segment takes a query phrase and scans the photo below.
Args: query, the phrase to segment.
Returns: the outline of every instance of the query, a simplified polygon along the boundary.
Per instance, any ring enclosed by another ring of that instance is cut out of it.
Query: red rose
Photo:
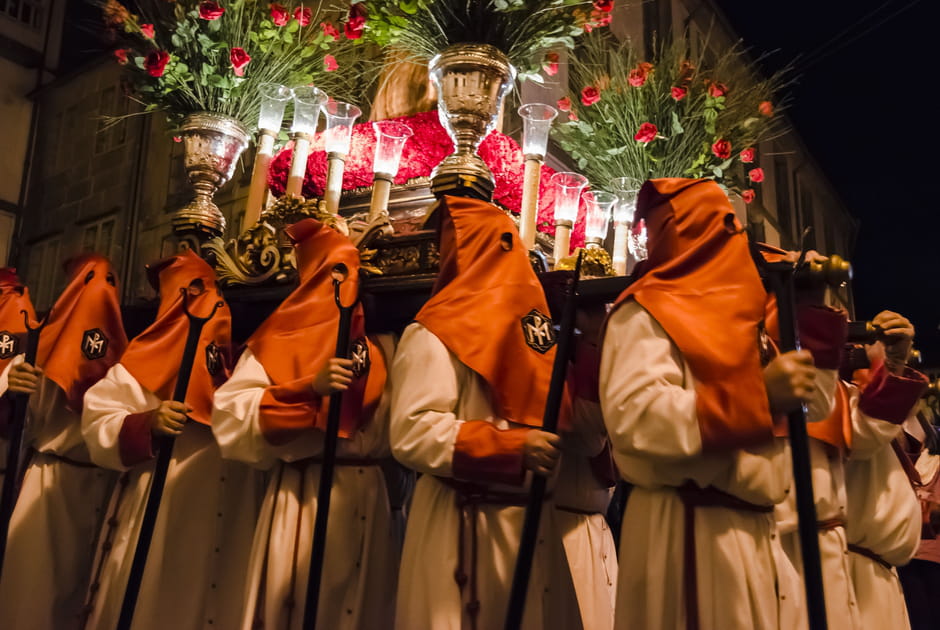
[[[581,93],[581,103],[586,106],[590,106],[601,100],[600,93],[596,87],[592,86],[586,86]]]
[[[367,10],[364,3],[360,2],[351,5],[347,21],[344,26],[344,31],[347,39],[359,39],[363,32],[367,17]]]
[[[324,56],[324,68],[326,72],[330,72],[335,71],[339,67],[337,62],[334,56],[328,54]]]
[[[154,25],[152,24],[141,24],[140,26],[141,32],[144,37],[148,39],[154,39],[155,34]]]
[[[312,18],[312,9],[300,6],[295,9],[293,16],[298,22],[301,27],[308,26]]]
[[[340,38],[340,33],[332,23],[327,22],[323,22],[321,25],[323,32],[326,37],[332,37],[334,41],[338,41]]]
[[[747,189],[741,192],[741,197],[746,204],[750,204],[754,200],[755,196],[755,191],[751,189]]]
[[[115,49],[113,53],[117,61],[121,65],[126,65],[128,62],[128,49]]]
[[[230,59],[235,75],[240,77],[244,76],[245,68],[251,60],[251,58],[243,48],[235,47],[230,49]]]
[[[161,77],[164,73],[165,68],[170,60],[170,55],[167,51],[158,50],[148,53],[144,60],[144,67],[150,76],[155,77]]]
[[[545,57],[545,62],[544,69],[547,75],[554,76],[557,74],[559,66],[559,56],[557,52],[548,52]]]
[[[613,10],[614,2],[613,0],[595,0],[593,4],[594,9],[602,12],[609,13]]]
[[[279,4],[273,3],[270,6],[270,15],[275,26],[282,26],[286,25],[290,18],[287,8]]]
[[[653,65],[647,62],[641,63],[635,68],[630,71],[628,78],[628,82],[631,86],[640,87],[645,84],[649,74],[653,69]]]
[[[557,101],[557,106],[559,110],[567,112],[571,110],[571,103],[570,98],[566,96],[562,98]]]
[[[742,163],[750,163],[754,161],[755,157],[755,149],[753,147],[743,150],[740,154],[740,158]]]
[[[774,109],[772,103],[769,101],[764,101],[759,104],[758,110],[760,114],[766,117],[772,117],[774,113]]]
[[[568,116],[568,120],[571,121],[577,121],[579,120],[578,116],[574,113],[569,111]]]
[[[656,138],[658,131],[656,125],[645,121],[640,127],[634,137],[635,140],[644,144],[650,142]]]
[[[199,5],[199,17],[209,21],[215,20],[221,17],[225,11],[218,3],[212,0],[204,0]]]
[[[748,175],[750,180],[755,183],[759,183],[763,181],[765,176],[763,169],[758,167],[753,169],[749,171]]]
[[[672,98],[676,101],[680,101],[687,96],[687,89],[683,87],[671,87],[671,94]]]
[[[731,142],[724,139],[719,139],[712,145],[711,150],[714,155],[720,159],[727,159],[731,154]]]
[[[708,87],[708,93],[710,97],[716,98],[725,96],[728,92],[728,89],[726,85],[718,82],[709,82]]]

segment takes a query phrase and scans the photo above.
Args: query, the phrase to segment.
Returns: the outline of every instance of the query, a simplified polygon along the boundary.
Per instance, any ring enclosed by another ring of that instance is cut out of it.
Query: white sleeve
[[[604,420],[614,449],[620,453],[664,460],[680,460],[700,457],[702,453],[701,434],[697,417],[695,393],[691,383],[686,383],[684,363],[678,350],[659,323],[639,304],[630,300],[618,308],[609,319],[603,343],[600,372],[600,399]]]
[[[453,453],[461,422],[455,414],[459,398],[459,379],[451,354],[435,335],[419,324],[412,324],[405,331],[398,345],[389,375],[391,382],[390,439],[393,455],[402,464],[419,472],[444,476],[452,476]]]

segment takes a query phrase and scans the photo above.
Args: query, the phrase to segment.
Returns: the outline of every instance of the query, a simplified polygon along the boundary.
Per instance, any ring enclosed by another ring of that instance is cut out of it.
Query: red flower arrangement
[[[324,68],[327,72],[331,72],[337,70],[339,66],[335,58],[331,55],[328,54],[324,56]]]
[[[543,65],[543,69],[548,76],[554,76],[557,74],[559,67],[559,53],[552,51],[545,54],[545,64]]]
[[[650,142],[655,139],[658,132],[656,125],[645,121],[640,127],[634,137],[635,140],[645,144]]]
[[[205,0],[199,4],[199,17],[205,20],[210,21],[220,18],[226,10],[213,0]]]
[[[367,19],[367,9],[363,2],[351,4],[347,20],[344,26],[344,31],[347,39],[359,39],[362,35]]]
[[[755,198],[755,191],[752,189],[746,189],[741,192],[741,197],[743,201],[747,204],[749,204],[753,202]]]
[[[141,34],[148,39],[154,39],[155,34],[154,25],[152,24],[141,24],[140,26],[141,30]]]
[[[120,65],[124,65],[128,63],[128,49],[123,48],[112,51],[115,57]]]
[[[768,118],[774,116],[774,109],[772,103],[769,101],[764,101],[759,104],[758,110],[760,114]]]
[[[307,7],[301,7],[296,8],[293,15],[301,27],[308,26],[312,18],[312,9]]]
[[[326,37],[332,37],[334,41],[339,41],[341,37],[340,33],[332,23],[328,22],[322,22],[321,25],[323,32]]]
[[[581,103],[586,106],[590,106],[601,100],[600,91],[594,86],[586,86],[581,93]]]
[[[712,153],[718,158],[723,160],[729,158],[731,154],[731,144],[728,140],[722,139],[718,139],[711,147]]]
[[[157,78],[162,76],[166,66],[170,60],[170,56],[168,52],[161,50],[158,50],[148,53],[144,60],[144,66],[148,74],[153,77]]]
[[[760,183],[764,181],[765,177],[763,169],[758,167],[758,168],[751,169],[748,173],[749,180],[755,183]]]
[[[742,163],[750,163],[754,162],[755,158],[755,148],[751,147],[741,151],[740,156],[739,156]]]
[[[708,87],[708,95],[714,98],[718,98],[726,96],[728,92],[728,88],[725,84],[718,82],[709,82]]]
[[[653,70],[653,65],[647,62],[643,62],[629,72],[628,79],[629,86],[640,87],[646,83],[648,76]]]
[[[671,94],[672,98],[676,101],[680,101],[686,97],[688,92],[687,88],[675,86],[671,88]]]
[[[413,136],[406,142],[395,184],[403,184],[416,178],[428,177],[434,167],[453,151],[453,142],[440,124],[437,112],[433,111],[392,119],[404,122],[413,130]],[[518,144],[508,136],[494,131],[481,144],[478,153],[495,175],[494,202],[514,213],[519,213],[521,205],[524,157]],[[375,136],[371,122],[354,125],[350,150],[344,170],[343,189],[348,190],[371,186],[373,181],[372,167]],[[327,163],[322,134],[317,134],[313,140],[302,190],[304,196],[310,198],[321,197],[325,188]],[[539,231],[554,235],[554,191],[549,182],[554,170],[543,165],[537,223]],[[292,147],[290,143],[272,159],[268,175],[268,182],[272,195],[283,196],[292,158]],[[584,244],[584,209],[582,205],[572,236],[572,246],[577,247]]]
[[[557,106],[560,111],[567,112],[571,112],[571,101],[569,97],[563,97],[557,101]]]
[[[285,26],[290,19],[290,15],[286,7],[275,3],[270,4],[270,13],[273,24],[278,27]]]
[[[251,58],[245,50],[239,47],[235,47],[230,50],[230,60],[235,75],[239,77],[244,76],[245,68],[251,60]]]

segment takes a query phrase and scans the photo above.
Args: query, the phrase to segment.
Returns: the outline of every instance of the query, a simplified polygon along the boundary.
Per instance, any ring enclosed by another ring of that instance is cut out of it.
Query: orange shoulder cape
[[[631,298],[645,308],[664,329],[682,353],[695,379],[696,411],[705,451],[736,449],[765,442],[773,439],[773,423],[765,388],[759,350],[759,326],[764,318],[766,293],[749,251],[748,241],[723,190],[711,180],[661,179],[645,182],[638,196],[636,218],[646,220],[649,258],[642,263],[641,274],[617,299],[615,306]]]
[[[223,299],[216,285],[214,270],[201,258],[188,250],[148,266],[147,271],[151,283],[160,293],[160,302],[155,321],[145,330],[132,340],[120,362],[141,385],[162,400],[170,400],[173,394],[189,329],[189,321],[183,309],[182,290],[188,293],[188,309],[193,315],[207,317],[217,302]],[[185,401],[194,409],[189,415],[194,420],[206,425],[210,424],[213,393],[228,377],[231,364],[231,317],[228,305],[224,304],[204,326],[201,332]]]
[[[359,284],[359,252],[347,237],[314,219],[306,219],[287,228],[286,232],[293,242],[300,279],[300,284],[259,327],[246,343],[275,386],[298,382],[296,387],[308,390],[313,379],[335,351],[339,324],[339,311],[334,299],[334,292],[331,272],[340,262],[348,268],[348,278],[339,286],[343,305],[350,305],[356,300]],[[340,429],[340,437],[349,437],[369,419],[381,396],[386,380],[385,360],[380,347],[365,336],[365,319],[362,305],[357,302],[353,310],[350,337],[353,348],[357,377],[343,396]],[[312,424],[323,431],[326,427],[328,398],[324,400]]]
[[[531,266],[514,224],[507,214],[489,203],[473,199],[447,196],[440,201],[437,212],[441,213],[440,271],[432,296],[414,318],[434,334],[461,361],[485,380],[492,394],[494,407],[501,417],[532,427],[541,427],[555,353],[554,333],[544,292]]]
[[[30,298],[28,289],[20,280],[13,268],[0,268],[0,372],[16,355],[25,351],[26,328],[23,310],[31,322],[35,322],[36,316]]]

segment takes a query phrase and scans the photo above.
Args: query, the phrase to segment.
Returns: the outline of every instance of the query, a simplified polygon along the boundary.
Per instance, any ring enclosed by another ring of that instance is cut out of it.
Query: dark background
[[[799,82],[790,90],[791,104],[788,114],[804,141],[861,226],[852,258],[855,273],[854,290],[858,318],[870,318],[885,308],[902,313],[913,321],[918,334],[914,345],[922,350],[927,366],[940,367],[940,310],[937,306],[937,271],[940,267],[940,210],[928,189],[939,181],[934,114],[937,102],[936,44],[939,38],[935,3],[928,0],[791,0],[771,2],[748,0],[715,0],[756,58],[762,52],[777,51],[764,65],[770,72],[794,60]]]

